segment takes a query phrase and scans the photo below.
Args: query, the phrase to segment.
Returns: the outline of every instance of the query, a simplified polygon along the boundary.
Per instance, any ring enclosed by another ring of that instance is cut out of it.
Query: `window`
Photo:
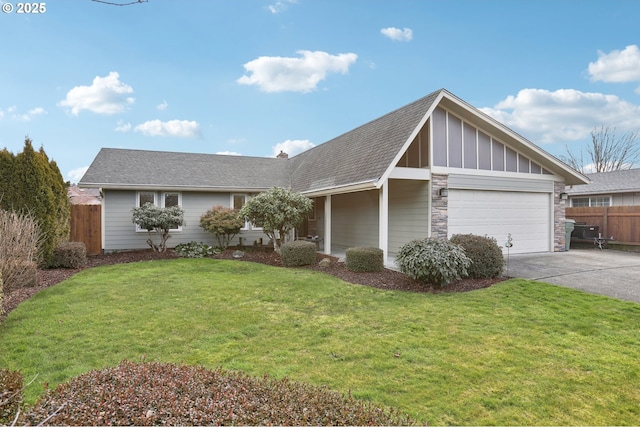
[[[156,204],[156,193],[154,192],[140,192],[138,193],[137,202],[137,207],[142,207],[144,204],[149,203]]]
[[[605,196],[603,197],[591,197],[590,199],[591,205],[592,207],[597,206],[607,206],[607,207],[611,205],[611,201],[609,196]]]
[[[589,207],[589,198],[587,197],[585,198],[572,198],[571,201],[571,206],[574,207]]]
[[[581,197],[571,198],[571,207],[606,207],[611,206],[611,196],[595,196],[593,197]]]
[[[151,203],[154,205],[158,206],[158,193],[154,192],[146,191],[139,191],[137,195],[136,207],[141,207],[147,203]],[[161,204],[159,205],[162,207],[181,206],[181,193],[168,192],[162,193],[162,197],[160,200]],[[136,224],[136,231],[142,232],[146,232],[148,230],[141,229]],[[172,231],[181,231],[183,227],[179,226],[170,230]]]
[[[249,198],[249,195],[243,194],[233,194],[231,198],[231,207],[236,210],[240,210],[246,203]],[[242,230],[262,230],[262,228],[254,226],[249,222],[245,220],[245,224]]]
[[[178,193],[164,193],[163,196],[163,207],[181,206],[180,194]]]

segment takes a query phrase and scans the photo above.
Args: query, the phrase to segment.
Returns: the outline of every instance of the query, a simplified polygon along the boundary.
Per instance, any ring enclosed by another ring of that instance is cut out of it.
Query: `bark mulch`
[[[329,267],[322,267],[318,264],[312,266],[300,267],[324,272],[350,283],[373,287],[382,289],[424,293],[442,293],[465,292],[485,288],[508,278],[502,277],[487,279],[465,279],[454,282],[443,288],[434,287],[417,282],[399,272],[387,269],[380,272],[370,273],[358,273],[349,271],[342,262],[338,262],[338,258],[318,254],[318,261],[327,258],[331,261]],[[80,271],[97,266],[163,259],[171,259],[179,257],[171,250],[164,253],[157,253],[149,249],[143,250],[117,252],[88,257],[87,263],[84,267],[75,269],[42,269],[38,271],[38,284],[34,287],[18,289],[5,293],[2,303],[5,313],[0,315],[0,321],[20,303],[40,291],[63,281]],[[261,263],[273,266],[282,266],[279,255],[273,252],[245,251],[243,257],[237,260]],[[234,259],[232,249],[214,257],[220,259]]]

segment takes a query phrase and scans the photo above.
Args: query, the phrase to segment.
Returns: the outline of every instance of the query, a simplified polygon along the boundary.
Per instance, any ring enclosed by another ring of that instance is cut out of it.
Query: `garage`
[[[551,203],[551,194],[542,192],[500,191],[455,189],[450,189],[448,199],[448,233],[449,237],[455,234],[465,234],[486,235],[495,238],[506,254],[505,244],[510,232],[513,244],[509,253],[520,253],[547,252],[552,250]]]

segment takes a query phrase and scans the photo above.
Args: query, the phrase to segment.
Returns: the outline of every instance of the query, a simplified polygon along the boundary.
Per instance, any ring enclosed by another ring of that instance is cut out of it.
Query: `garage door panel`
[[[448,223],[449,237],[455,234],[466,234],[487,235],[495,238],[505,252],[504,246],[510,232],[512,238],[513,246],[509,252],[514,253],[541,252],[550,251],[550,196],[545,193],[510,192],[496,191],[465,190],[450,189],[449,193],[448,210],[449,218]]]

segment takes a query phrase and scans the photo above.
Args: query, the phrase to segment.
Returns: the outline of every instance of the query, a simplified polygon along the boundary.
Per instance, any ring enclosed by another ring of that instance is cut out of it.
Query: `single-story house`
[[[415,239],[429,237],[448,238],[455,234],[470,233],[494,237],[502,247],[511,238],[510,253],[563,251],[565,247],[565,202],[560,195],[567,185],[587,184],[587,178],[512,130],[445,90],[441,89],[291,158],[267,158],[103,148],[79,183],[80,187],[101,189],[103,197],[103,246],[105,251],[145,248],[147,236],[132,223],[132,209],[149,201],[160,206],[181,205],[185,211],[185,225],[173,232],[169,244],[193,241],[212,241],[212,237],[199,227],[199,216],[216,204],[239,209],[251,196],[275,186],[288,187],[313,199],[315,208],[299,235],[320,236],[323,253],[342,253],[347,247],[366,246],[382,248],[386,264],[403,244]],[[263,236],[261,230],[247,224],[240,236],[248,243]]]
[[[640,206],[640,169],[630,169],[615,171],[586,174],[591,183],[567,186],[566,191],[568,195],[569,204],[568,207],[597,207],[620,206]]]

